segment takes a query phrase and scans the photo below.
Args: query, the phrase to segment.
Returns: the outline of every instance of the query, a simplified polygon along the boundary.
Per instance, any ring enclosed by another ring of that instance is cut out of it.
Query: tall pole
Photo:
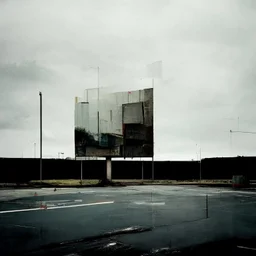
[[[99,98],[100,94],[99,96],[100,92],[99,91],[100,87],[100,83],[99,79],[100,79],[99,75],[100,69],[101,68],[97,67],[97,107],[98,109],[97,113],[98,131],[98,140],[100,143],[100,125],[99,118],[100,120],[99,111]]]
[[[36,158],[36,143],[34,143],[34,158]]]
[[[42,183],[42,94],[43,93],[39,92],[40,100],[40,180]]]
[[[152,180],[154,180],[154,78],[152,78],[152,82],[153,94],[153,104],[152,108],[153,114],[153,125],[152,123],[153,129],[153,147],[152,162]]]
[[[201,181],[201,147],[200,149],[200,183]]]
[[[97,81],[98,95],[97,94],[98,104],[99,102],[99,97],[100,91],[99,93],[100,85],[100,79],[99,75],[100,69],[101,68],[97,67]]]
[[[230,130],[230,156],[232,156],[232,130]]]
[[[199,159],[198,158],[198,152],[197,143],[196,146],[196,157],[197,163]]]

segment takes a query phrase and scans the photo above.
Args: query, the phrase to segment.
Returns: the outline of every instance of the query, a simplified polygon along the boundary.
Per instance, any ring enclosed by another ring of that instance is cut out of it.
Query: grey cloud
[[[250,12],[250,10],[254,10],[255,9],[256,11],[256,2],[253,0],[246,0],[240,1],[242,0],[236,0],[236,2],[239,6],[240,7],[248,8],[247,10],[246,10],[247,12],[249,8],[249,10]]]
[[[171,158],[186,159],[195,158],[195,142],[200,142],[205,156],[226,155],[230,154],[229,143],[229,134],[225,132],[236,127],[237,121],[224,122],[222,118],[241,117],[241,127],[245,129],[254,129],[256,122],[254,117],[255,107],[254,101],[255,89],[254,65],[256,61],[254,32],[256,28],[255,1],[243,0],[221,0],[211,1],[201,0],[159,1],[155,0],[127,1],[77,1],[71,4],[68,0],[55,1],[27,1],[27,5],[20,1],[0,2],[1,35],[0,46],[0,79],[1,85],[0,106],[4,111],[0,119],[0,126],[4,128],[5,140],[13,141],[13,136],[19,135],[18,143],[29,145],[38,139],[38,90],[42,90],[44,99],[44,128],[46,132],[45,155],[55,155],[60,149],[67,155],[73,155],[73,126],[74,96],[82,96],[85,88],[94,87],[97,83],[97,77],[94,70],[87,71],[87,66],[100,66],[100,86],[114,86],[118,90],[151,86],[151,80],[141,80],[146,64],[163,59],[164,71],[164,82],[155,84],[156,89],[155,107],[157,159],[164,156]],[[237,138],[237,145],[232,154],[253,152],[253,142],[242,143],[242,137]],[[12,130],[17,127],[24,136]],[[5,149],[0,149],[1,155],[5,154]],[[33,154],[28,145],[28,154]],[[13,152],[7,154],[21,154]]]
[[[29,120],[30,122],[31,114],[29,110],[26,106],[17,104],[17,101],[15,104],[13,101],[7,104],[3,104],[3,100],[2,99],[0,106],[1,110],[0,119],[0,130],[7,129],[13,129],[17,130],[22,129],[30,129]],[[11,101],[10,98],[9,101]]]
[[[34,126],[33,123],[33,116],[35,113],[35,108],[31,106],[35,103],[34,99],[38,94],[37,90],[39,83],[43,83],[48,84],[53,79],[54,75],[50,70],[39,65],[34,61],[30,62],[29,61],[19,64],[0,64],[0,81],[1,85],[0,98],[0,106],[1,110],[0,117],[0,130],[5,129],[30,129]]]
[[[25,82],[30,82],[41,81],[46,82],[50,80],[52,78],[53,74],[50,70],[40,66],[34,61],[31,62],[29,61],[19,64],[15,64],[17,63],[11,64],[4,64],[0,65],[0,75],[1,79],[15,81],[15,82],[19,81],[23,84]]]
[[[26,121],[28,117],[27,115],[23,115],[20,113],[16,113],[14,116],[12,112],[11,115],[13,116],[6,117],[2,116],[2,114],[1,113],[0,120],[0,130],[12,130],[21,129]]]

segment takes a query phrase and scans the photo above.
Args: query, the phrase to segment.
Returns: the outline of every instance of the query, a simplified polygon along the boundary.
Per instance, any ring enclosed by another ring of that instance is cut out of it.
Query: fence
[[[256,163],[256,157],[237,157],[235,158],[213,158],[203,159],[201,164],[202,174],[202,179],[231,179],[233,175],[247,175],[251,179],[256,179],[256,172],[253,170]],[[31,180],[39,180],[39,159],[13,158],[0,158],[0,182],[25,182]],[[200,175],[200,163],[196,161],[155,161],[154,166],[154,171],[155,179],[162,180],[184,180],[199,179]],[[80,179],[81,161],[56,159],[43,159],[43,179]],[[112,179],[142,179],[142,164],[143,166],[143,173],[144,179],[151,179],[152,171],[152,163],[149,161],[112,161]],[[106,169],[106,164],[104,160],[88,160],[83,162],[83,179],[100,179],[105,177]]]

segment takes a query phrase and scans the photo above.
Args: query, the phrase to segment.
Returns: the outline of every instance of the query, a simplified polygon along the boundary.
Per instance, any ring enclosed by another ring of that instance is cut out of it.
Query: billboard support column
[[[112,168],[111,157],[106,157],[106,168],[107,176],[107,180],[111,181],[112,179]]]

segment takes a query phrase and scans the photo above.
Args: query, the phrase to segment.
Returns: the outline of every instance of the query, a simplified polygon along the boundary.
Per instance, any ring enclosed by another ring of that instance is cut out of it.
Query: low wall
[[[256,163],[256,157],[238,157],[236,158],[215,158],[203,159],[201,165],[202,175],[202,179],[232,179],[232,175],[244,175],[251,179],[256,179],[256,173],[254,170],[254,166]],[[0,183],[7,182],[23,182],[39,179],[39,159],[13,158],[0,158]],[[200,163],[196,161],[155,161],[154,166],[154,175],[155,179],[164,180],[184,180],[199,179],[200,175]],[[54,159],[43,159],[43,179],[80,179],[81,161]],[[148,161],[112,161],[112,179],[142,179],[142,164],[143,168],[144,179],[151,179],[152,171],[152,162]],[[106,173],[106,162],[103,160],[91,160],[89,161],[83,161],[83,175],[84,179],[100,179],[104,177]]]

